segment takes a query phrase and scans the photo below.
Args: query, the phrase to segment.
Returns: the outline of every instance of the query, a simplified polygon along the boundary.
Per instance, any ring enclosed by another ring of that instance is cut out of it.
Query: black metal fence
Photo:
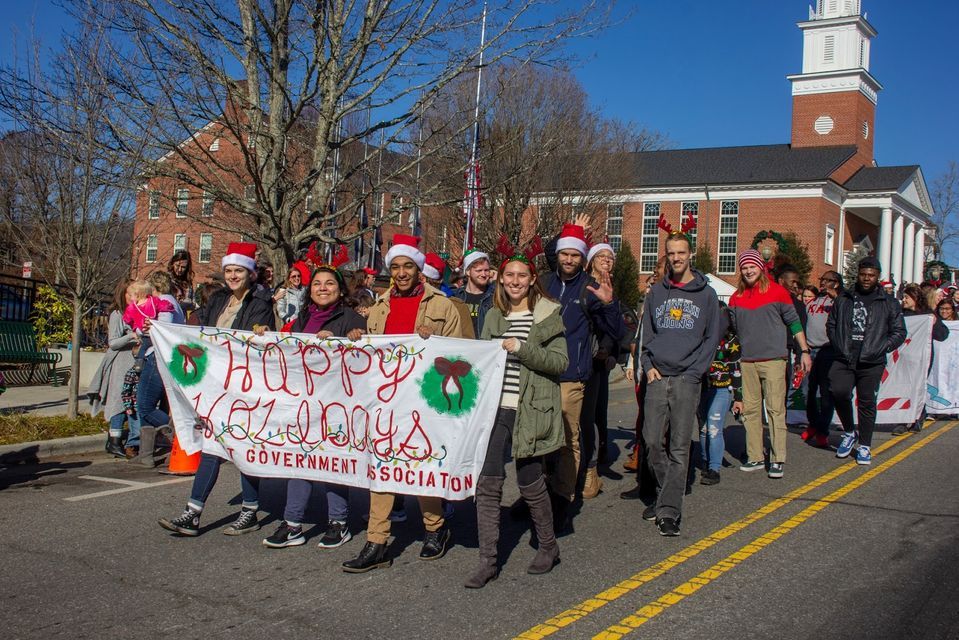
[[[0,320],[30,323],[39,289],[47,283],[39,280],[4,274],[0,274]],[[107,309],[111,302],[112,294],[108,292],[101,292],[85,312],[82,327],[82,335],[78,341],[80,346],[91,346],[102,349],[106,344]],[[65,287],[52,285],[59,294],[69,298],[69,292]]]

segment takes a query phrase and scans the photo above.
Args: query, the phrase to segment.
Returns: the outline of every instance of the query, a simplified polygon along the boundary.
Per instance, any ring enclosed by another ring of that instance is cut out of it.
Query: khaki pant
[[[746,432],[747,455],[750,462],[760,462],[764,461],[762,416],[764,399],[769,425],[771,450],[770,455],[770,462],[782,463],[786,461],[786,445],[787,437],[785,400],[786,402],[786,360],[771,360],[756,362],[741,362],[743,402],[743,420]]]
[[[561,399],[565,438],[565,444],[558,450],[555,465],[549,477],[550,489],[557,495],[571,501],[575,500],[575,494],[580,461],[580,417],[584,396],[584,384],[580,382],[561,382]]]
[[[390,493],[383,493],[370,491],[370,509],[367,536],[367,541],[376,544],[385,544],[390,536],[391,524],[389,517],[394,501],[394,495]],[[431,532],[439,530],[444,524],[444,519],[442,515],[442,499],[438,497],[419,496],[418,500],[423,519],[425,529]]]

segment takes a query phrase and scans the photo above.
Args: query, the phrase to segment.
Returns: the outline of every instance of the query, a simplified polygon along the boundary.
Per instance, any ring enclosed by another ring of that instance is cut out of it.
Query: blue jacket
[[[625,329],[618,301],[614,300],[609,304],[604,304],[590,291],[586,288],[590,285],[596,286],[596,282],[581,270],[577,275],[565,282],[556,274],[545,275],[544,286],[551,297],[560,302],[562,316],[566,331],[566,337],[569,360],[568,368],[560,377],[561,382],[585,382],[592,376],[593,343],[591,334],[604,334],[618,341],[623,337]]]

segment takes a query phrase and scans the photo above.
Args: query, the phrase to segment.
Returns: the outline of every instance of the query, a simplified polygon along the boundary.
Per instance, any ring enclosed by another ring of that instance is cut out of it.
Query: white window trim
[[[198,255],[198,263],[207,263],[211,262],[213,242],[213,233],[201,233],[199,238]],[[205,250],[209,252],[206,260],[203,259],[204,245],[204,239],[209,237],[209,247]]]
[[[617,252],[621,249],[623,234],[622,235],[624,217],[625,205],[622,203],[610,203],[606,205],[607,211],[605,230],[605,234],[610,244]],[[617,218],[619,221],[620,232],[611,234],[609,228],[609,224],[611,217],[610,210],[616,206],[619,210]],[[619,245],[613,241],[614,238],[618,240]]]
[[[187,234],[182,233],[174,234],[173,249],[174,252],[187,249]],[[182,246],[178,246],[178,245],[182,238]]]
[[[655,271],[655,266],[659,259],[659,227],[657,226],[653,232],[656,242],[656,250],[652,253],[646,252],[644,247],[647,236],[645,231],[646,213],[647,207],[655,205],[657,208],[657,212],[656,216],[657,220],[662,212],[662,203],[658,201],[653,202],[643,202],[641,222],[641,229],[639,253],[639,264],[641,273],[651,273]],[[653,255],[655,259],[652,269],[646,269],[643,264],[644,257]]]
[[[691,236],[692,244],[692,254],[695,255],[698,244],[698,229],[699,201],[682,201],[680,204],[680,229],[685,220],[686,213],[683,208],[687,205],[695,205],[696,209],[694,216],[694,220],[697,224],[689,235]]]
[[[215,202],[216,201],[214,196],[211,192],[204,190],[202,199],[201,216],[206,217],[212,217],[214,212]],[[207,212],[208,206],[209,208],[209,212]]]
[[[836,231],[832,224],[826,224],[825,240],[824,263],[830,266],[834,266],[835,246],[835,241]]]
[[[158,190],[151,190],[148,195],[148,219],[155,220],[160,219],[160,202],[161,192]]]
[[[720,200],[718,232],[716,256],[717,275],[731,275],[736,273],[736,259],[738,246],[740,203],[738,200]],[[732,202],[736,203],[736,222],[737,220],[735,239],[736,237],[736,248],[733,252],[733,265],[732,270],[724,271],[721,268],[721,258],[725,255],[731,254],[722,252],[722,240],[724,236],[730,236],[733,234],[724,234],[722,230],[723,212],[723,205],[728,202]]]
[[[178,189],[176,196],[176,211],[175,218],[186,218],[189,204],[189,189]],[[181,212],[181,204],[186,211]]]
[[[145,263],[155,263],[157,258],[158,248],[158,236],[154,234],[147,235],[147,238],[145,248]],[[153,258],[150,257],[150,252],[153,251]]]

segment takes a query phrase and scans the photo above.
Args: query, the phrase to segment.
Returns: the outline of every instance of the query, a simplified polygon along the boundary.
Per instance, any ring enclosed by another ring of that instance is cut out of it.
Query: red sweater
[[[405,297],[390,296],[389,303],[390,309],[386,319],[384,330],[384,335],[411,334],[415,333],[416,318],[418,313],[419,305],[423,297],[423,293],[418,296]]]

